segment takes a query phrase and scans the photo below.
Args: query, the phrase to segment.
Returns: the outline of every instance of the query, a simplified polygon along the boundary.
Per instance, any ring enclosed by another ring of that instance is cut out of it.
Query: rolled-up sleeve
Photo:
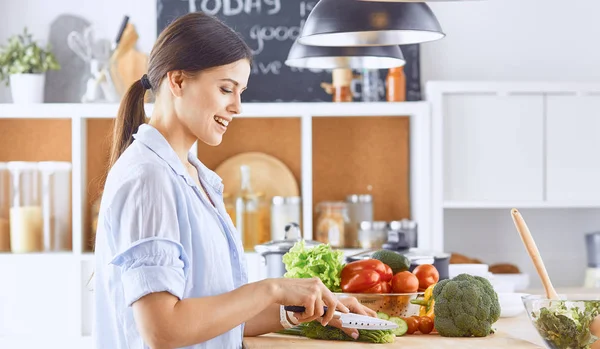
[[[181,299],[183,298],[189,263],[181,243],[177,215],[177,202],[172,180],[162,168],[147,168],[140,170],[139,174],[124,182],[110,209],[109,215],[114,236],[116,254],[110,263],[120,269],[121,279],[126,305],[130,306],[145,295],[156,292],[168,292]]]

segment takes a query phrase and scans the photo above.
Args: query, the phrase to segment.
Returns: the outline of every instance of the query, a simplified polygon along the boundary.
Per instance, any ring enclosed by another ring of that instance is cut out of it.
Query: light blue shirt
[[[215,204],[216,208],[202,195],[199,188],[164,137],[152,126],[143,123],[134,136],[135,140],[121,156],[109,173],[101,202],[96,239],[95,254],[96,258],[94,287],[95,301],[94,338],[96,349],[148,349],[136,327],[131,304],[149,293],[167,291],[180,299],[219,295],[233,290],[247,283],[246,263],[240,238],[223,204],[223,185],[220,177],[206,167],[192,154],[188,154],[188,159],[198,170],[200,180]],[[241,348],[244,324],[204,343],[186,348],[201,349]],[[197,314],[210,320],[211,314]]]

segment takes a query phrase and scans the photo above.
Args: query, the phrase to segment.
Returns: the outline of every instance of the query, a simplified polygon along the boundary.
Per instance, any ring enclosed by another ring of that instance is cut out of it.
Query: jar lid
[[[388,226],[387,222],[383,221],[361,221],[359,224],[361,230],[372,230],[370,229],[377,230],[385,230]]]
[[[271,201],[273,205],[295,204],[300,204],[301,202],[301,197],[297,196],[274,196]]]
[[[55,161],[43,161],[38,163],[38,168],[42,171],[46,172],[61,171],[71,171],[73,165],[69,162]]]
[[[372,195],[368,194],[351,194],[353,195],[349,195],[346,197],[346,201],[350,203],[370,203],[374,200],[373,199]]]
[[[406,219],[401,220],[389,222],[389,228],[394,231],[396,231],[404,229],[415,229],[417,226],[417,222]]]
[[[7,168],[10,170],[37,170],[38,168],[38,164],[37,162],[17,161],[9,161],[11,162],[7,162]]]

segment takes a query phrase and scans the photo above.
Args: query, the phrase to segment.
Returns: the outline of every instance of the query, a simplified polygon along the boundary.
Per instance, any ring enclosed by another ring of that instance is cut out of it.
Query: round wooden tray
[[[246,152],[234,156],[226,160],[217,167],[215,171],[223,180],[224,188],[224,192],[235,196],[240,189],[241,181],[240,166],[245,165],[249,166],[251,183],[253,191],[260,192],[265,194],[265,198],[269,204],[273,196],[299,196],[299,189],[298,184],[293,174],[287,166],[278,159],[270,155],[259,152]]]

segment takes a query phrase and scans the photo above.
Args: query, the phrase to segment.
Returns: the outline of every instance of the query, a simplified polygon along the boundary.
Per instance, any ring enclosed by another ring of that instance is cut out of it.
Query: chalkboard
[[[242,35],[245,41],[254,50],[253,67],[249,82],[249,87],[242,97],[243,102],[329,102],[333,99],[320,86],[322,82],[331,82],[331,72],[324,70],[312,70],[289,67],[284,64],[293,42],[297,38],[308,15],[318,1],[313,0],[157,0],[157,35],[175,18],[190,12],[200,11],[216,16]],[[407,84],[407,101],[421,100],[420,67],[419,63],[420,49],[419,44],[400,46],[407,61],[405,68]],[[388,71],[383,69],[379,71],[380,81],[384,81]],[[385,100],[385,95],[381,94],[381,100]]]

